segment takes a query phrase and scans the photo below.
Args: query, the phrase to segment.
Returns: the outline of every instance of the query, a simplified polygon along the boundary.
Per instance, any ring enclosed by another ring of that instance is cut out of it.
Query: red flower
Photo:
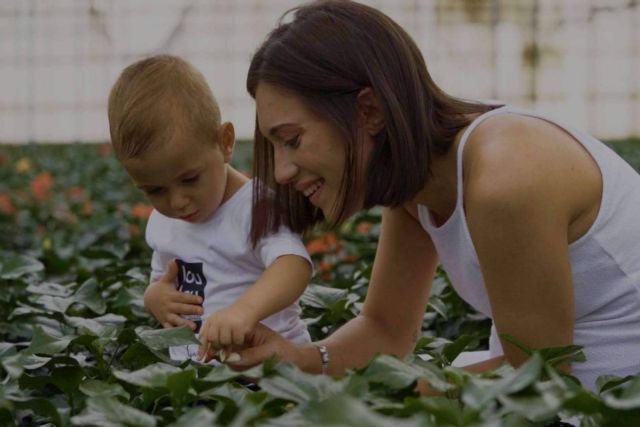
[[[141,219],[147,219],[150,215],[153,209],[154,208],[150,205],[142,203],[135,203],[131,208],[131,214],[135,217]]]
[[[50,191],[53,185],[53,178],[50,172],[47,171],[39,173],[32,181],[31,184],[31,191],[34,197],[39,201],[47,201],[50,197]]]
[[[0,212],[1,212],[8,215],[13,214],[15,211],[15,207],[11,198],[8,193],[0,192]]]

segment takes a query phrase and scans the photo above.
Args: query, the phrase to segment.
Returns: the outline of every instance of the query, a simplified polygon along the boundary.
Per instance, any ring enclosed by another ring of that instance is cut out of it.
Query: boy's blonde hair
[[[108,105],[108,114],[111,139],[115,154],[120,159],[130,159],[144,154],[151,146],[168,142],[178,133],[203,141],[217,142],[217,134],[221,119],[218,105],[203,75],[193,66],[181,58],[168,55],[157,55],[133,63],[124,69],[111,90]]]

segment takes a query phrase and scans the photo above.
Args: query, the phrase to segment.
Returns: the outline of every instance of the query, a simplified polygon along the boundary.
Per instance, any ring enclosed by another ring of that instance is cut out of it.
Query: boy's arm
[[[276,259],[262,274],[255,284],[242,295],[233,306],[241,307],[251,311],[255,314],[257,321],[261,320],[291,305],[300,297],[311,280],[312,270],[309,260],[297,255],[283,255]]]
[[[200,357],[204,357],[207,348],[211,345],[214,349],[244,344],[245,337],[251,332],[259,321],[293,304],[302,294],[310,281],[312,274],[311,262],[300,255],[281,255],[264,271],[256,282],[232,305],[214,313],[205,320],[200,332]]]

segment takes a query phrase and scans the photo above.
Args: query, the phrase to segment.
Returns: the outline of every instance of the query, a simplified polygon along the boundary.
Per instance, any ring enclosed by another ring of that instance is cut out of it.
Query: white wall
[[[254,114],[252,101],[244,89],[246,72],[251,55],[283,12],[300,1],[294,0],[0,0],[0,142],[20,143],[29,141],[44,142],[92,141],[107,139],[106,102],[109,89],[122,67],[143,56],[163,52],[184,56],[203,71],[220,103],[224,119],[234,121],[240,138],[250,138],[253,132]],[[370,0],[364,2],[379,8],[403,25],[419,44],[436,81],[452,94],[472,98],[495,98],[543,111],[604,138],[640,135],[640,1],[627,0]]]

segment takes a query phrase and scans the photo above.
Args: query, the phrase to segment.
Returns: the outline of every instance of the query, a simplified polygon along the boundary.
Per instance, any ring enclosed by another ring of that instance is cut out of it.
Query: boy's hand
[[[149,285],[145,291],[144,296],[144,304],[147,309],[157,320],[164,328],[186,325],[195,330],[196,326],[195,322],[183,318],[181,315],[202,315],[203,311],[201,297],[181,292],[176,289],[176,284],[178,269],[176,262],[173,260],[168,263],[166,272],[158,281]]]
[[[200,343],[200,347],[198,353],[199,358],[207,361],[214,357],[220,349],[229,349],[244,345],[246,337],[254,330],[258,321],[255,315],[255,311],[247,307],[240,304],[236,304],[220,310],[212,314],[204,321],[199,333]]]

